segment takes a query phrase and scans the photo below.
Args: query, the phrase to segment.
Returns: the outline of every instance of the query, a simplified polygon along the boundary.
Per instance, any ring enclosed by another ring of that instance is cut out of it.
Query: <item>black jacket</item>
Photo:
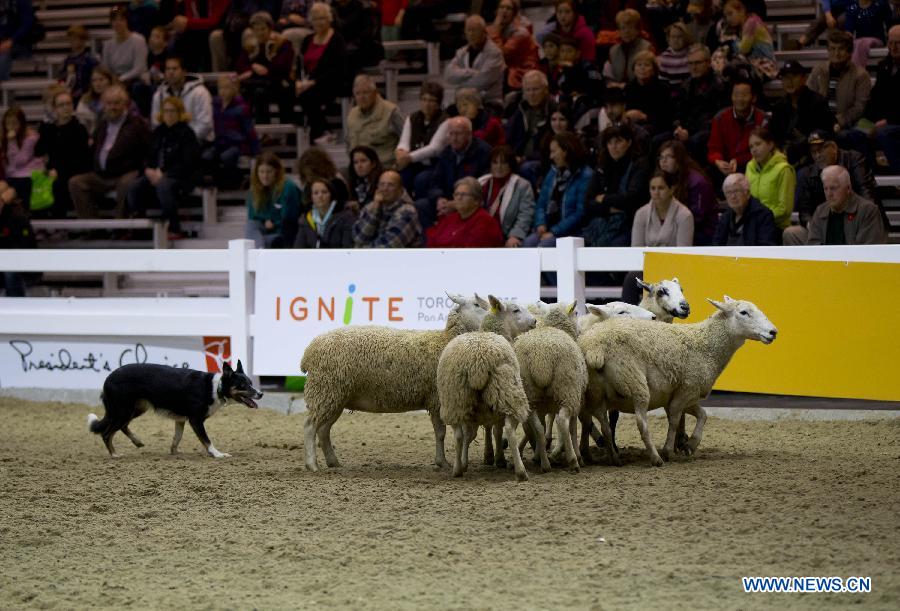
[[[171,127],[163,123],[154,130],[150,150],[145,167],[161,169],[168,178],[190,183],[194,180],[200,154],[200,148],[194,133],[187,122],[180,122]]]
[[[356,214],[351,210],[342,208],[340,202],[325,227],[324,234],[320,236],[310,223],[306,215],[301,219],[293,248],[354,248],[352,230],[357,218]]]
[[[350,91],[345,83],[346,79],[346,44],[344,39],[338,32],[334,32],[315,68],[312,72],[307,71],[303,72],[307,78],[316,82],[315,89],[322,98],[332,100]],[[301,44],[298,60],[298,66],[302,68],[303,57],[313,40],[313,34],[304,38]],[[302,73],[299,68],[296,73]]]
[[[827,100],[817,93],[804,86],[799,94],[797,108],[793,107],[789,96],[784,96],[774,105],[769,125],[771,131],[779,145],[784,148],[787,144],[789,161],[794,163],[807,152],[806,139],[810,132],[817,128],[832,130],[835,120],[834,114],[829,110]]]
[[[722,109],[731,104],[730,99],[722,83],[711,69],[707,75],[699,79],[688,79],[682,86],[676,102],[676,122],[692,135],[701,131],[709,131],[712,119]]]
[[[799,213],[800,223],[805,226],[817,207],[825,201],[825,197],[820,174],[822,170],[815,164],[810,164],[798,170],[795,194],[795,210]],[[877,195],[877,189],[873,174],[864,156],[860,152],[840,149],[837,164],[847,169],[851,179],[852,191],[864,198],[876,204],[882,212],[883,221],[885,218],[881,202]]]
[[[779,244],[776,240],[777,232],[772,211],[752,196],[744,213],[744,217],[741,246],[773,246]],[[729,232],[734,214],[731,208],[727,208],[720,216],[713,240],[713,246],[724,246],[728,244]]]
[[[91,168],[91,157],[87,129],[74,117],[64,125],[60,126],[55,123],[46,122],[41,124],[39,130],[39,140],[35,147],[35,156],[48,156],[47,170],[55,169],[61,178],[67,178],[77,174],[89,172]]]
[[[890,125],[900,125],[900,71],[892,75],[894,60],[889,56],[878,63],[876,80],[864,113],[864,116],[874,122],[885,118]]]
[[[629,218],[633,217],[638,208],[649,201],[648,187],[650,170],[645,157],[638,156],[633,158],[625,157],[617,162],[610,160],[594,169],[594,174],[588,189],[585,205],[585,221],[600,216],[608,216],[612,207],[625,211]],[[595,202],[596,195],[605,194],[604,201],[600,205]]]
[[[667,83],[654,76],[652,80],[645,84],[639,83],[636,78],[631,79],[625,87],[624,92],[627,109],[639,110],[647,114],[647,120],[643,124],[653,135],[669,130],[673,119],[672,107],[673,103],[671,89]]]
[[[28,215],[23,207],[17,200],[9,204],[3,205],[0,211],[0,249],[15,249],[36,248],[35,236]]]
[[[107,157],[105,170],[101,169],[100,162],[100,152],[105,140],[107,129],[107,123],[105,119],[101,120],[94,133],[93,150],[93,157],[94,171],[103,178],[119,177],[128,172],[141,169],[144,165],[149,149],[151,136],[149,128],[143,119],[129,113],[126,118]]]

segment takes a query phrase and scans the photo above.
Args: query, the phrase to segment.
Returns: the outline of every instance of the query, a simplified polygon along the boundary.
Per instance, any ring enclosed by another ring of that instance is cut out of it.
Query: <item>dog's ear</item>
[[[237,367],[236,372],[241,374],[245,373],[244,372],[241,362],[239,358],[237,362]]]
[[[224,377],[228,377],[232,375],[233,371],[231,367],[229,362],[225,361],[224,363],[223,361],[222,372]]]

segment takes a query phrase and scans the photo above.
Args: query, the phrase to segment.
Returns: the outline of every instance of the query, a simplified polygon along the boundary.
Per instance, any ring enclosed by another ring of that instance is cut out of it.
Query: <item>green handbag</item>
[[[40,170],[36,170],[31,173],[32,188],[29,205],[31,211],[39,211],[44,210],[52,206],[54,202],[53,189],[53,183],[55,179],[49,175],[46,171]]]

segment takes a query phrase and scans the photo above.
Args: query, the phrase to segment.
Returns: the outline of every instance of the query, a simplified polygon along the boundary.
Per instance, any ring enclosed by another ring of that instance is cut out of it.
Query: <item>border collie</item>
[[[101,435],[111,457],[118,458],[112,443],[112,436],[120,429],[138,448],[144,445],[129,429],[130,422],[150,409],[175,420],[175,432],[170,451],[175,455],[183,433],[185,422],[189,423],[209,455],[215,458],[223,458],[231,455],[216,450],[209,438],[204,427],[204,421],[229,402],[238,402],[250,408],[258,408],[256,401],[264,395],[254,388],[239,359],[235,370],[227,363],[223,363],[223,374],[218,374],[154,364],[131,364],[120,367],[106,378],[101,396],[105,409],[105,416],[101,419],[92,413],[88,415],[88,431]]]

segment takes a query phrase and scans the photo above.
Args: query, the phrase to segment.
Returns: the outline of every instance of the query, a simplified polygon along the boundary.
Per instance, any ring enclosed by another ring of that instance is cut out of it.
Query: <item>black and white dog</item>
[[[123,366],[111,373],[105,381],[101,397],[106,412],[102,420],[92,413],[88,417],[88,427],[91,432],[100,434],[111,456],[117,457],[112,442],[113,435],[120,429],[138,448],[144,445],[129,429],[130,422],[151,408],[158,412],[175,420],[175,432],[170,451],[175,455],[183,433],[185,421],[189,423],[211,457],[224,458],[230,455],[218,451],[211,442],[205,430],[204,421],[230,401],[238,402],[252,408],[258,407],[255,401],[264,395],[252,385],[239,360],[234,371],[227,362],[223,364],[223,373],[217,374],[156,364],[132,364]]]

